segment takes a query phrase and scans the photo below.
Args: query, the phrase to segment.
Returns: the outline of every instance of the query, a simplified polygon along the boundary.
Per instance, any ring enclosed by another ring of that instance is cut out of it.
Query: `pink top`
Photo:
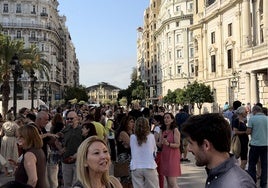
[[[177,177],[181,175],[180,159],[181,157],[179,148],[172,148],[166,145],[162,145],[161,160],[161,164],[160,171],[161,175],[163,175],[169,177]],[[174,143],[174,130],[170,131],[165,130],[162,135],[163,139],[165,137],[169,143]]]

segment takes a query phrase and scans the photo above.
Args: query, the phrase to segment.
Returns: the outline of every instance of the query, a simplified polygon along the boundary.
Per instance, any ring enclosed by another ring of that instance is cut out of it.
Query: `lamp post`
[[[33,69],[31,69],[30,74],[31,89],[31,110],[35,109],[34,108],[34,86],[36,79],[37,81],[37,76],[36,78],[35,73]]]
[[[232,95],[230,103],[231,105],[231,101],[232,103],[235,99],[235,88],[238,88],[239,90],[239,84],[238,86],[239,82],[239,72],[236,71],[232,73],[232,77],[230,81],[230,86]]]
[[[50,111],[51,103],[51,86],[49,81],[43,84],[43,89],[44,97],[42,99],[48,106]]]
[[[14,84],[13,91],[13,111],[14,117],[16,120],[17,106],[17,81],[20,76],[21,76],[22,72],[22,66],[19,61],[17,54],[16,54],[12,57],[12,61],[11,59],[10,63],[12,71]]]

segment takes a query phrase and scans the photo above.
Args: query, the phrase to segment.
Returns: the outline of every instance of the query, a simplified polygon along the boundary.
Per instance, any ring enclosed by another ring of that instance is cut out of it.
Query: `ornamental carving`
[[[218,49],[216,45],[214,44],[213,44],[208,48],[209,50],[209,54],[212,55],[216,54],[216,53]]]
[[[230,37],[226,39],[225,42],[225,47],[227,50],[233,48],[236,42],[231,39],[233,38]]]

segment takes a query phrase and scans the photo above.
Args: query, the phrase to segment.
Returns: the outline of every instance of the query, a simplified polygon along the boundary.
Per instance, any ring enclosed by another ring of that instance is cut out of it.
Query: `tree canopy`
[[[64,98],[67,103],[69,101],[75,99],[78,101],[76,102],[83,101],[88,101],[89,96],[88,98],[87,92],[85,87],[80,85],[81,86],[75,87],[67,87]]]
[[[162,99],[164,99],[164,103],[173,104],[178,104],[182,105],[187,104],[197,104],[197,107],[199,110],[200,113],[203,103],[207,102],[209,103],[214,102],[214,98],[213,93],[211,90],[210,86],[206,86],[206,85],[202,83],[199,83],[196,81],[191,84],[190,84],[186,87],[182,89],[179,88],[174,91],[168,90],[168,91],[167,95]]]

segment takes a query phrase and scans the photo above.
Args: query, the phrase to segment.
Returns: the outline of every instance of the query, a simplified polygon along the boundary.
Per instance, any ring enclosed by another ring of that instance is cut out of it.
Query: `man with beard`
[[[240,168],[237,164],[237,160],[229,153],[230,149],[231,137],[231,132],[230,127],[228,123],[223,116],[217,113],[212,113],[210,114],[206,114],[193,116],[188,119],[183,125],[182,132],[185,134],[188,141],[188,151],[192,153],[195,157],[197,167],[198,166],[205,166],[208,175],[205,187],[208,188],[223,188],[227,187],[246,188],[252,188],[257,187],[253,180],[246,171]]]

